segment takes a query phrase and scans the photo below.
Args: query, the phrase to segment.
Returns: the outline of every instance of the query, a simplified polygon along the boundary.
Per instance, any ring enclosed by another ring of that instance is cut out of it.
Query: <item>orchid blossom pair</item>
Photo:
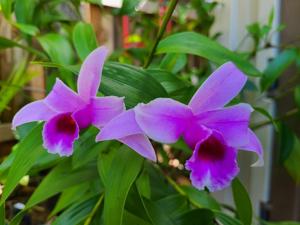
[[[52,90],[46,98],[29,104],[20,110],[16,115],[13,121],[13,127],[32,121],[46,120],[43,131],[44,147],[51,153],[57,153],[61,155],[71,155],[74,142],[79,136],[80,129],[93,125],[101,129],[96,138],[97,141],[111,140],[115,139],[127,145],[141,155],[151,160],[156,161],[156,155],[149,138],[162,143],[175,143],[181,136],[194,152],[191,157],[186,163],[186,168],[191,171],[191,180],[193,185],[200,190],[206,187],[211,191],[219,190],[229,185],[231,181],[239,171],[237,163],[237,151],[241,149],[256,152],[259,158],[257,165],[263,165],[263,151],[259,140],[249,128],[250,115],[253,110],[250,105],[244,103],[227,107],[223,107],[228,103],[240,92],[247,80],[246,76],[232,63],[226,63],[211,75],[195,94],[187,106],[170,98],[158,98],[147,104],[138,104],[135,108],[125,111],[123,98],[115,97],[96,97],[100,82],[102,69],[107,51],[103,46],[92,52],[83,63],[78,80],[78,94],[72,91],[58,79]]]

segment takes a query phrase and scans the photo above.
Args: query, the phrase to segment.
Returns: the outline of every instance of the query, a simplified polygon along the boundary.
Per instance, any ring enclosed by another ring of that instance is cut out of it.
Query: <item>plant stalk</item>
[[[285,114],[276,118],[275,118],[271,121],[272,120],[265,121],[255,124],[252,126],[250,127],[254,130],[258,129],[262,127],[270,124],[274,122],[277,122],[284,119],[288,118],[297,114],[300,112],[298,108],[295,108],[289,111]]]
[[[178,2],[178,0],[171,0],[166,13],[163,19],[161,27],[159,29],[158,34],[155,41],[150,53],[146,62],[144,66],[144,68],[147,68],[150,64],[152,60],[159,42],[161,39],[166,29],[168,23],[171,17]]]

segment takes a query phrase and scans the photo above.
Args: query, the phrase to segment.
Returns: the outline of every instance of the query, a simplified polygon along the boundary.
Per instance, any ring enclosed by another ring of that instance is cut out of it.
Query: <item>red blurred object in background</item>
[[[130,48],[139,48],[144,46],[143,42],[142,41],[134,42],[129,38],[131,34],[130,33],[130,21],[129,16],[123,16],[122,19],[122,28],[123,44],[123,48],[127,49]],[[169,1],[161,0],[159,2],[159,26],[161,26],[163,19],[165,13],[167,9],[167,2]],[[172,27],[172,23],[170,20],[169,23],[167,25],[166,32],[169,33],[171,32]]]

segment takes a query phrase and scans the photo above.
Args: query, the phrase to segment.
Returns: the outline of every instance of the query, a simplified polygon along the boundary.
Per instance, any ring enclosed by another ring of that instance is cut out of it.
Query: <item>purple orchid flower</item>
[[[105,47],[99,47],[87,56],[81,67],[77,83],[78,94],[66,86],[61,80],[57,79],[51,91],[45,99],[33,102],[25,106],[17,113],[13,119],[12,125],[13,129],[22,124],[34,121],[46,121],[43,130],[43,144],[49,153],[57,153],[61,156],[70,156],[73,152],[73,145],[75,140],[79,138],[79,130],[86,128],[90,125],[94,125],[99,128],[103,126],[118,114],[122,113],[125,109],[123,98],[113,96],[103,97],[96,97],[100,84],[103,65],[108,51]]]
[[[263,150],[259,140],[249,128],[250,115],[253,110],[251,106],[243,103],[223,108],[228,103],[241,91],[248,78],[232,63],[230,62],[225,64],[217,70],[205,81],[192,98],[188,105],[183,104],[174,100],[166,98],[158,98],[147,104],[139,104],[135,108],[123,113],[109,122],[101,131],[96,140],[108,140],[118,138],[124,138],[133,133],[145,134],[153,140],[164,143],[175,143],[181,136],[194,152],[191,157],[186,163],[186,168],[191,171],[190,177],[193,185],[197,188],[201,190],[207,187],[210,191],[214,191],[222,189],[228,186],[233,178],[238,174],[239,170],[237,163],[237,149],[252,151],[258,154],[259,159],[256,163],[256,167],[263,165]],[[143,155],[147,152],[153,151],[150,148],[139,153]]]

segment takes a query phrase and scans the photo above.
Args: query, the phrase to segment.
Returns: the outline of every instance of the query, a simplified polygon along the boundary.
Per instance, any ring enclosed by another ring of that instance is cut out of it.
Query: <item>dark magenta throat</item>
[[[70,114],[67,114],[63,115],[59,118],[58,119],[56,124],[56,128],[58,132],[62,133],[73,134],[76,132],[76,123],[74,119],[72,118]]]
[[[202,143],[201,144],[198,150],[198,157],[203,160],[214,161],[222,160],[223,159],[225,155],[225,151],[226,147],[219,139],[213,136],[211,136],[208,138]]]

